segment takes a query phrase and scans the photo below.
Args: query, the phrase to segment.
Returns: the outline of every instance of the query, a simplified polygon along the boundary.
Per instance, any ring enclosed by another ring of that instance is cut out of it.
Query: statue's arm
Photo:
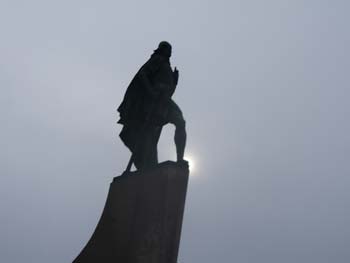
[[[173,73],[173,75],[175,86],[177,85],[179,77],[179,72],[177,68],[175,66]]]
[[[178,81],[179,77],[179,72],[177,68],[175,66],[173,73],[174,84],[172,88],[171,86],[170,95],[171,98],[174,93],[177,86]]]

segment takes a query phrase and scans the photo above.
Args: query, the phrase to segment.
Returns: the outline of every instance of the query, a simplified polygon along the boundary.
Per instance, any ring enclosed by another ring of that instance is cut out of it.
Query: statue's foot
[[[187,161],[183,159],[178,159],[177,162],[178,165],[185,168],[189,168],[189,164],[188,161]]]

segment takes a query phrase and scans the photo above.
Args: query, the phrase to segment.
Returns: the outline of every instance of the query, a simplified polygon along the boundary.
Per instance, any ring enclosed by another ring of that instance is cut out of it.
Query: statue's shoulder
[[[152,74],[156,73],[161,66],[162,66],[165,61],[165,60],[162,56],[155,54],[154,53],[142,67],[141,69],[145,71],[148,74]]]
[[[161,64],[165,62],[167,60],[164,57],[157,54],[152,54],[148,61],[147,60],[146,64]]]

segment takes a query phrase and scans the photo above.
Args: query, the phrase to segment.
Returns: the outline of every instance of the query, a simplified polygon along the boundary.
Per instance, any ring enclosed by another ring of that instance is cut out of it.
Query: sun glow
[[[186,154],[184,157],[185,160],[188,161],[189,165],[189,169],[192,176],[196,170],[196,162],[194,156],[191,154]]]

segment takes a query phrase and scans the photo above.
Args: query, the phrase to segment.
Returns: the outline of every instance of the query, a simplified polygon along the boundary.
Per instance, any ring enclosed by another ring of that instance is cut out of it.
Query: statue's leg
[[[162,127],[154,126],[152,126],[145,129],[142,144],[142,168],[149,168],[153,167],[158,164],[158,161],[157,146],[161,131]]]
[[[152,131],[151,149],[151,163],[155,165],[158,164],[158,156],[157,147],[160,136],[162,129],[162,127],[160,126],[155,126]]]
[[[180,121],[182,122],[176,122],[175,125],[175,134],[174,139],[176,147],[177,156],[177,160],[180,161],[182,161],[184,157],[184,153],[186,144],[186,138],[187,138],[185,126],[185,121]]]
[[[177,161],[183,161],[186,143],[186,137],[187,139],[186,130],[186,123],[184,119],[183,115],[180,109],[173,100],[172,100],[169,108],[168,121],[168,122],[174,124],[175,126],[175,131],[174,140],[176,148],[177,157]]]
[[[142,169],[143,165],[143,155],[140,151],[138,152],[134,152],[133,155],[133,163],[137,170],[138,170]]]
[[[138,133],[136,141],[135,146],[133,149],[133,159],[134,165],[138,171],[139,170],[142,169],[144,165],[145,159],[145,151],[147,134],[140,134],[140,132]]]

